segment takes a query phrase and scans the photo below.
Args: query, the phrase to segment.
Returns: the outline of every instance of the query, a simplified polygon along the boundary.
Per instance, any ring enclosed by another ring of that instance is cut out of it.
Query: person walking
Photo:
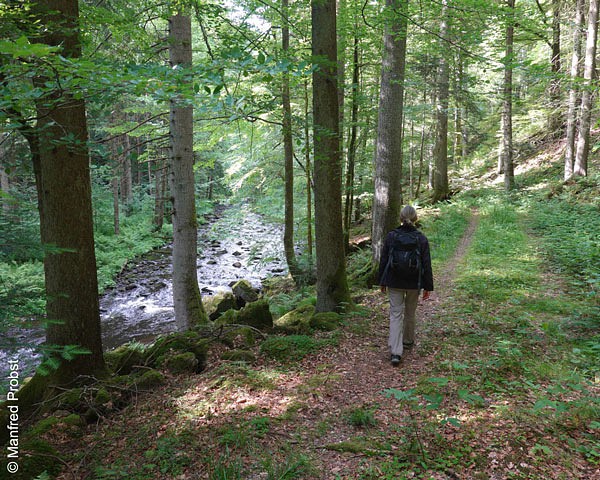
[[[433,277],[430,254],[429,242],[426,236],[416,228],[417,213],[414,207],[407,205],[400,212],[401,225],[387,234],[382,251],[378,275],[378,282],[383,293],[388,292],[390,304],[389,316],[390,320],[389,335],[389,344],[391,355],[391,362],[394,367],[399,365],[405,348],[410,348],[414,344],[416,315],[416,310],[421,289],[423,289],[423,300],[428,300],[433,289]]]

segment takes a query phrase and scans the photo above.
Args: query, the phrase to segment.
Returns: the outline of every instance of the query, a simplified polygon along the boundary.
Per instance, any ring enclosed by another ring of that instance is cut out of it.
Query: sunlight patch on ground
[[[302,383],[299,376],[278,374],[276,379],[271,379],[274,383],[263,388],[255,384],[249,385],[238,385],[239,379],[234,378],[226,380],[221,384],[218,378],[215,382],[202,384],[190,389],[183,395],[176,400],[177,416],[191,420],[198,424],[210,424],[220,418],[226,418],[233,413],[238,413],[246,411],[258,411],[262,414],[276,417],[286,414],[288,410],[298,404],[297,392]]]

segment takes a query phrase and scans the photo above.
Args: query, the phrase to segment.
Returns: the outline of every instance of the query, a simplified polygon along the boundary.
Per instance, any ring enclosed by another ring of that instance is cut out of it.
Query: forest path
[[[346,329],[338,347],[331,351],[306,358],[298,370],[322,379],[322,384],[313,389],[311,405],[298,420],[306,424],[293,426],[298,432],[306,432],[306,440],[311,441],[322,464],[323,474],[317,478],[355,478],[366,458],[364,453],[354,454],[336,451],[336,445],[345,450],[349,442],[355,442],[362,432],[348,420],[351,413],[357,409],[372,410],[377,423],[374,428],[393,445],[398,426],[407,422],[398,402],[385,396],[382,391],[391,388],[402,390],[416,387],[419,377],[431,370],[431,365],[435,360],[435,352],[426,352],[419,348],[422,342],[434,344],[444,339],[427,338],[434,329],[426,327],[438,318],[443,318],[446,299],[453,294],[455,273],[471,243],[479,222],[478,213],[473,211],[468,226],[454,254],[434,275],[435,292],[427,302],[420,302],[417,312],[417,324],[415,346],[404,353],[401,365],[397,368],[391,367],[388,345],[388,300],[386,295],[374,290],[361,302],[371,310],[362,329],[350,327]],[[326,434],[314,432],[319,424],[329,426]],[[367,445],[367,450],[375,445]]]

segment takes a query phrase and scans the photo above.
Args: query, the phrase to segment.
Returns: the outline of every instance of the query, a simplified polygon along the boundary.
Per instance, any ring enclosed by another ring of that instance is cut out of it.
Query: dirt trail
[[[356,429],[347,422],[348,411],[358,407],[376,407],[377,428],[385,430],[392,424],[398,424],[402,415],[396,402],[385,397],[383,390],[390,388],[405,389],[414,387],[421,372],[427,371],[434,358],[434,354],[426,355],[419,349],[420,338],[427,334],[418,325],[426,323],[443,309],[443,300],[452,292],[454,272],[470,244],[478,223],[478,216],[474,211],[467,229],[454,255],[439,272],[434,272],[435,293],[430,300],[420,305],[417,312],[417,330],[415,347],[406,351],[400,367],[395,368],[390,365],[387,343],[388,327],[388,298],[377,290],[369,294],[366,303],[372,306],[368,321],[373,322],[360,333],[346,332],[333,356],[330,351],[326,358],[307,358],[298,370],[309,373],[324,375],[323,368],[327,366],[325,383],[314,390],[309,410],[303,417],[307,433],[315,429],[316,423],[325,422],[333,426],[328,433],[315,440],[313,445],[322,464],[331,466],[332,475],[325,478],[357,478],[356,473],[364,456],[333,451],[326,447],[336,443],[350,440],[358,435]],[[302,427],[295,427],[302,432]]]

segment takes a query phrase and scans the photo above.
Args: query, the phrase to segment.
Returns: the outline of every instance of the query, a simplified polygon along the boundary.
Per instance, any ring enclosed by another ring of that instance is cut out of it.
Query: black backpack
[[[389,252],[388,262],[386,266],[386,271],[389,270],[398,276],[413,278],[418,278],[418,284],[420,289],[422,264],[419,240],[419,231],[404,232],[397,229],[394,230]]]

